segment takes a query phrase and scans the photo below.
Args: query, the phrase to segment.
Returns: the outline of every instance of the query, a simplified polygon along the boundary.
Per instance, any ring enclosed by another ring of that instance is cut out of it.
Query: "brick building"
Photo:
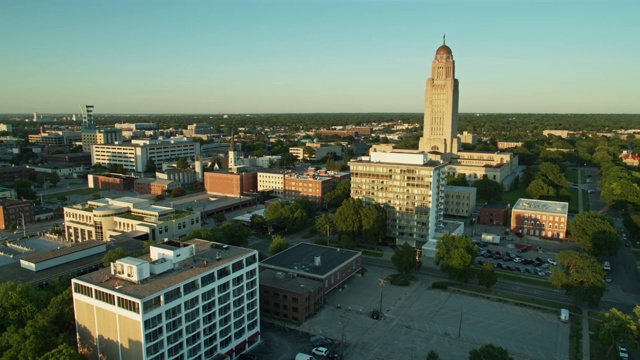
[[[32,201],[28,200],[19,200],[8,198],[0,198],[0,228],[5,230],[10,228],[12,225],[21,226],[35,222],[34,206]]]
[[[260,262],[260,308],[261,314],[300,323],[313,316],[323,308],[326,294],[334,289],[344,287],[348,279],[361,270],[361,253],[355,251],[340,249],[308,243],[301,243]]]
[[[303,196],[316,203],[317,208],[322,208],[323,202],[323,196],[335,188],[332,178],[313,175],[287,174],[284,178],[284,197],[286,198],[295,199]]]
[[[207,193],[214,194],[219,194],[233,196],[237,196],[257,192],[257,172],[241,172],[237,173],[227,172],[204,172],[204,186]]]
[[[542,238],[566,240],[566,233],[568,217],[568,202],[559,202],[529,199],[519,199],[513,207],[511,215],[511,231],[525,235],[536,236]]]
[[[509,212],[510,208],[508,203],[504,202],[499,202],[491,201],[485,205],[481,208],[478,220],[478,224],[490,226],[507,226],[509,218]]]
[[[88,174],[88,182],[89,188],[93,188],[109,190],[126,191],[133,189],[134,185],[135,177],[114,173],[103,173],[99,174]]]
[[[134,181],[134,191],[144,194],[163,195],[177,188],[181,188],[181,184],[177,181],[160,179],[144,178],[139,178]]]
[[[11,183],[17,179],[27,179],[31,177],[31,176],[35,176],[36,171],[31,168],[21,167],[15,166],[17,167],[6,167],[0,168],[0,184],[4,184]]]

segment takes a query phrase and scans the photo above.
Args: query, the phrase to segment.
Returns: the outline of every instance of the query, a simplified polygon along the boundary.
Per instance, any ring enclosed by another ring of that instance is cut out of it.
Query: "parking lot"
[[[548,257],[543,257],[545,254],[531,250],[527,250],[527,246],[517,249],[514,247],[499,248],[495,247],[491,248],[485,243],[474,241],[478,247],[478,256],[473,261],[474,265],[481,266],[485,263],[491,263],[496,270],[501,270],[514,272],[534,276],[546,277],[551,275],[551,268],[557,264],[552,254],[546,254]]]
[[[445,359],[467,358],[469,351],[489,342],[504,347],[517,359],[568,359],[569,324],[559,321],[559,314],[540,311],[453,293],[430,289],[430,279],[425,277],[408,287],[385,286],[383,290],[383,320],[372,320],[368,312],[379,304],[381,291],[378,281],[379,269],[370,269],[365,277],[353,277],[344,291],[329,294],[325,308],[319,314],[302,325],[303,331],[340,339],[343,333],[348,346],[344,352],[345,358],[366,359],[424,358],[429,350],[435,350]]]

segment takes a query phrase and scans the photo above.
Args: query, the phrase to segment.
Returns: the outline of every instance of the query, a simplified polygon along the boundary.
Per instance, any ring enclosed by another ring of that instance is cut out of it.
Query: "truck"
[[[495,234],[487,233],[483,233],[481,237],[481,241],[489,243],[498,244],[500,243],[500,236]]]
[[[298,353],[295,358],[295,360],[317,360],[311,355],[310,355],[302,353]]]

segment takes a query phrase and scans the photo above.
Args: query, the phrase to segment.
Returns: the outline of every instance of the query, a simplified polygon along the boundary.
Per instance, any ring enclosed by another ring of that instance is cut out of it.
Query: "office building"
[[[81,140],[82,142],[83,152],[92,152],[92,146],[99,144],[111,144],[123,141],[121,129],[112,129],[108,128],[104,129],[97,129],[93,120],[93,115],[94,105],[85,105],[81,107],[82,115]]]
[[[73,145],[73,144],[81,141],[82,137],[80,132],[70,131],[49,131],[45,132],[41,130],[40,134],[34,134],[28,135],[28,142],[37,145],[54,146]]]
[[[566,236],[568,216],[568,202],[563,202],[547,201],[521,198],[516,202],[511,211],[511,222],[510,227],[512,232],[521,234],[527,236],[533,236],[543,238],[561,240],[566,240]]]
[[[91,359],[235,359],[258,344],[260,340],[258,257],[257,251],[196,239],[185,242],[169,241],[150,247],[150,254],[138,258],[126,257],[116,261],[110,267],[72,279],[73,301],[79,352]]]
[[[88,187],[93,188],[109,190],[125,191],[132,190],[134,186],[135,177],[114,173],[102,173],[98,174],[88,174]]]
[[[144,178],[139,178],[134,181],[134,191],[135,191],[141,194],[162,195],[165,195],[175,189],[182,187],[181,183],[176,181],[164,179]]]
[[[446,185],[444,189],[444,214],[449,216],[468,217],[472,215],[475,209],[477,189],[475,187],[455,186]]]
[[[201,227],[200,214],[196,212],[176,209],[168,207],[153,205],[151,200],[127,197],[114,199],[108,198],[92,200],[85,203],[64,208],[64,224],[67,240],[71,242],[80,242],[94,239],[100,241],[107,241],[120,235],[127,233],[139,239],[148,240],[154,240],[178,238],[184,236],[190,231]]]
[[[35,215],[33,202],[29,200],[18,200],[10,198],[0,198],[0,229],[6,230],[10,229],[12,225],[22,230],[24,226],[35,222]]]
[[[92,164],[99,164],[104,166],[115,165],[122,165],[127,172],[146,172],[146,164],[149,159],[153,159],[157,168],[161,167],[162,162],[167,161],[174,161],[178,158],[183,157],[192,160],[200,151],[200,145],[199,143],[181,139],[168,139],[164,140],[134,140],[130,143],[121,143],[98,145],[93,145],[92,158]]]

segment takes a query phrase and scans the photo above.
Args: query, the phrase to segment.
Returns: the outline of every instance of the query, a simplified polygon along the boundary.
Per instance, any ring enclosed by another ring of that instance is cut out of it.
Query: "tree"
[[[553,187],[558,188],[565,188],[569,186],[569,183],[564,174],[559,166],[553,163],[548,162],[544,162],[538,167],[537,172],[537,177],[543,180]]]
[[[574,220],[568,223],[568,228],[573,239],[580,245],[582,249],[594,256],[613,256],[617,254],[618,249],[622,243],[622,239],[611,218],[605,215],[595,212],[590,211],[588,212],[583,212],[575,216]]]
[[[304,196],[300,196],[294,200],[294,204],[295,203],[301,206],[305,213],[308,218],[314,218],[317,210],[317,206],[316,203],[309,199],[308,197]]]
[[[216,225],[219,225],[225,222],[226,220],[226,216],[222,213],[216,213],[212,218],[212,219]]]
[[[190,167],[188,161],[186,157],[178,157],[176,161],[176,168],[181,169],[189,169]]]
[[[32,183],[26,179],[17,179],[13,181],[12,186],[16,193],[17,198],[21,199],[22,198],[28,200],[33,200],[36,198],[36,194],[32,187]]]
[[[355,242],[356,235],[362,228],[362,211],[363,205],[360,199],[349,198],[345,201],[342,204],[336,211],[335,215],[337,228],[341,233],[349,233],[351,236],[351,240]]]
[[[271,244],[270,244],[268,249],[271,256],[272,256],[281,252],[287,249],[290,245],[288,241],[283,237],[277,235],[273,237]]]
[[[171,191],[171,196],[172,198],[184,196],[186,194],[184,190],[180,187],[176,188]]]
[[[162,201],[166,199],[165,195],[161,194],[159,194],[155,196],[154,201],[157,202]]]
[[[426,360],[441,360],[440,356],[439,355],[436,351],[432,350],[430,351],[429,351],[427,355]]]
[[[447,175],[447,185],[456,186],[462,186],[466,187],[470,185],[469,184],[465,174],[464,173],[460,173],[455,176],[453,175]]]
[[[331,191],[324,196],[324,200],[330,208],[336,208],[340,206],[346,199],[350,197],[350,179],[346,179],[337,184],[335,189]]]
[[[281,162],[283,167],[290,167],[294,165],[296,163],[297,159],[293,154],[287,152],[281,155]]]
[[[110,250],[106,253],[102,259],[103,268],[104,267],[110,267],[110,264],[122,258],[127,256],[127,255],[126,251],[122,248],[116,248],[111,250]]]
[[[155,162],[153,158],[148,158],[148,159],[145,165],[145,172],[155,172],[157,171],[157,167]]]
[[[488,288],[492,287],[497,281],[497,275],[491,262],[485,262],[478,273],[478,282],[479,284]]]
[[[556,255],[557,266],[553,268],[550,278],[551,283],[555,288],[562,289],[569,295],[573,297],[575,305],[585,302],[591,307],[597,306],[605,292],[604,277],[604,271],[602,265],[592,256],[574,251],[562,251]]]
[[[488,179],[485,174],[483,178],[473,183],[473,186],[477,188],[477,197],[485,201],[497,200],[501,200],[504,190],[503,186],[499,183],[495,181]]]
[[[247,246],[249,237],[251,236],[251,230],[246,226],[234,221],[230,221],[223,224],[215,228],[215,232],[214,241],[229,244],[234,246],[245,247]]]
[[[543,180],[537,179],[532,181],[526,189],[526,193],[533,199],[549,198],[555,197],[556,191],[552,186],[547,185]]]
[[[259,215],[257,214],[253,214],[250,219],[250,228],[253,230],[258,232],[263,231],[266,226],[266,222],[264,216]]]
[[[375,204],[367,204],[362,211],[362,236],[365,243],[372,244],[376,244],[385,236],[386,232],[387,213],[383,207],[379,204],[373,203]]]
[[[469,360],[514,360],[509,354],[507,349],[491,344],[485,344],[478,349],[474,349],[470,351],[469,356]]]
[[[603,344],[610,344],[607,353],[607,357],[611,351],[615,346],[619,339],[625,340],[626,344],[634,344],[634,348],[638,346],[637,341],[640,331],[639,324],[640,326],[640,306],[636,305],[633,311],[635,318],[632,315],[626,314],[615,308],[612,308],[607,311],[602,311],[599,315],[602,321],[598,331],[598,337]]]
[[[43,187],[45,183],[46,180],[44,175],[40,173],[38,173],[36,177],[36,182],[38,185],[38,187]]]
[[[404,275],[409,275],[417,269],[417,265],[416,252],[415,248],[408,244],[409,243],[405,243],[396,251],[395,251],[391,258],[392,262],[396,268],[399,274]]]
[[[435,264],[440,266],[442,271],[447,272],[450,278],[461,281],[466,282],[473,277],[473,265],[471,262],[475,257],[477,253],[477,247],[472,243],[470,238],[465,235],[453,235],[445,234],[440,241],[436,244]]]
[[[305,146],[303,150],[303,154],[304,158],[308,160],[314,157],[316,152],[315,149],[309,146]]]

